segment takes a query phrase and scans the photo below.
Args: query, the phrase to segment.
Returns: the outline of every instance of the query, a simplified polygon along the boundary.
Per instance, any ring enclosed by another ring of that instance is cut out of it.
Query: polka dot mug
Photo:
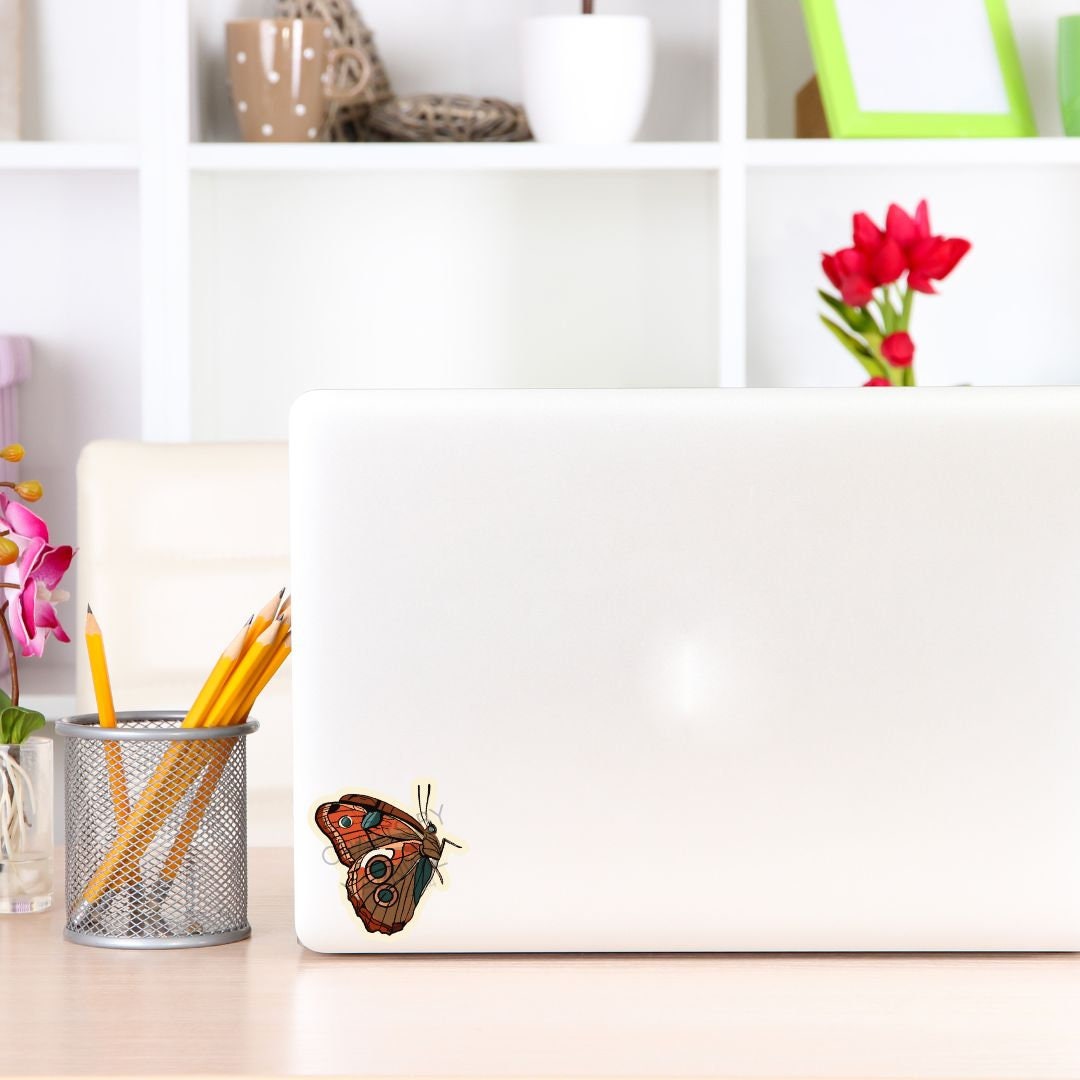
[[[330,47],[332,32],[330,24],[322,19],[263,18],[232,21],[225,26],[230,90],[242,138],[251,142],[314,142],[324,137],[331,103],[361,99],[372,81],[372,66],[364,52],[348,47]],[[353,60],[357,77],[353,85],[343,88],[338,85],[339,62]]]

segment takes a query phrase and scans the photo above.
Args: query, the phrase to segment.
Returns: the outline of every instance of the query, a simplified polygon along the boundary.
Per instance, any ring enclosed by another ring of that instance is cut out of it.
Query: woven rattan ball
[[[374,105],[366,118],[370,139],[388,141],[447,142],[477,142],[520,141],[532,138],[523,108],[497,98],[480,98],[463,95],[441,94],[424,94],[392,98]]]

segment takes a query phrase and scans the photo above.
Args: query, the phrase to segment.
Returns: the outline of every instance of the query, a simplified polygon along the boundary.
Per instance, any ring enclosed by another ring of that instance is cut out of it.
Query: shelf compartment
[[[1074,348],[1073,289],[1080,272],[1080,211],[1075,200],[1076,176],[1071,169],[1038,166],[981,171],[976,184],[965,169],[903,170],[887,165],[875,169],[821,170],[765,170],[752,176],[748,189],[747,381],[750,386],[857,386],[866,380],[862,370],[818,322],[823,307],[816,290],[827,285],[820,267],[820,253],[850,244],[852,213],[865,210],[879,222],[891,201],[913,210],[921,198],[928,199],[934,231],[969,239],[974,247],[952,275],[938,286],[941,296],[916,296],[911,333],[917,346],[916,369],[920,385],[1067,385],[1080,383],[1080,361]],[[1012,208],[1023,207],[1022,224]]]
[[[397,94],[446,92],[499,97],[516,103],[522,99],[519,40],[521,24],[528,16],[572,11],[574,6],[547,0],[426,0],[420,8],[394,0],[365,0],[359,6]],[[703,141],[717,137],[718,0],[683,0],[670,4],[649,3],[645,0],[604,0],[603,11],[612,14],[647,14],[652,20],[656,47],[654,88],[641,136],[646,141]],[[253,0],[191,0],[189,7],[193,57],[191,89],[192,142],[237,138],[237,129],[226,85],[227,72],[224,51],[225,22],[230,19],[265,13]]]
[[[193,435],[199,440],[283,438],[290,404],[302,391],[317,386],[368,387],[715,386],[718,318],[717,280],[716,176],[700,173],[417,173],[206,175],[193,177],[192,356]]]

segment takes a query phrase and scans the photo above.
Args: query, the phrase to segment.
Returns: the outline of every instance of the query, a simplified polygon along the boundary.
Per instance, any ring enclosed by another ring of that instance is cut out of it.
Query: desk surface
[[[284,849],[254,849],[251,860],[251,941],[209,949],[140,953],[83,948],[61,940],[62,913],[0,918],[0,1032],[0,1071],[6,1075],[303,1074],[382,1076],[514,1076],[975,1077],[1074,1078],[1080,1075],[1080,956],[478,957],[349,958],[314,955],[297,946],[292,932],[290,858]]]

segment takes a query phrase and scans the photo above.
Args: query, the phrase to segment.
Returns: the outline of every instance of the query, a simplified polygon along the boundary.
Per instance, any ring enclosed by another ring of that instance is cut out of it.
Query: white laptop
[[[963,389],[893,391],[325,391],[302,397],[291,415],[291,499],[296,638],[294,665],[296,922],[301,943],[322,952],[1080,950],[1080,389]]]

